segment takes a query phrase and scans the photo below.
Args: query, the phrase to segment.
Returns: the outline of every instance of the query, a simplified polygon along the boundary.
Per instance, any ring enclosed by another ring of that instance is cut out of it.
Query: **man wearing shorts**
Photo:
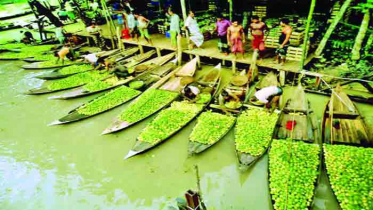
[[[282,28],[281,34],[279,38],[280,47],[276,50],[276,61],[281,64],[284,64],[286,60],[286,58],[287,50],[290,44],[290,39],[292,32],[292,27],[288,24],[290,23],[289,19],[285,19],[287,18],[281,20],[281,24]]]
[[[252,46],[253,50],[258,52],[260,58],[261,56],[262,51],[264,51],[265,47],[264,38],[266,30],[267,32],[267,27],[265,23],[261,21],[260,21],[258,16],[253,16],[252,18],[252,22],[250,26],[250,33],[253,37]]]

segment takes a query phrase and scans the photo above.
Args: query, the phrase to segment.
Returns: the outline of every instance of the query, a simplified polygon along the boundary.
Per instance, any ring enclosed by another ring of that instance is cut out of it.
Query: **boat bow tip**
[[[50,126],[58,125],[62,124],[62,122],[58,120],[57,120],[47,125]]]
[[[126,156],[125,155],[124,160],[126,160],[138,154],[140,152],[138,152],[131,150],[130,150]]]

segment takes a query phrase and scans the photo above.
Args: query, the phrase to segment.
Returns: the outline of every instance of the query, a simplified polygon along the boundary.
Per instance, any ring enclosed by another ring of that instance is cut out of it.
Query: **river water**
[[[234,209],[238,210],[257,209],[272,209],[270,201],[267,180],[267,156],[263,157],[252,169],[244,173],[239,172],[236,158],[232,131],[220,142],[197,157],[187,158],[188,137],[195,125],[195,121],[169,140],[151,151],[125,161],[122,159],[131,148],[140,132],[151,119],[116,134],[103,136],[99,135],[123,109],[126,105],[117,108],[111,111],[86,120],[68,125],[49,127],[48,124],[61,117],[80,104],[93,98],[98,95],[67,101],[48,100],[49,95],[33,96],[23,95],[26,90],[40,86],[43,81],[32,78],[42,71],[27,71],[20,68],[23,62],[2,62],[0,64],[0,205],[2,210],[35,209],[43,210],[52,209],[137,209],[141,210],[156,209],[170,209],[174,204],[175,198],[180,197],[189,189],[197,189],[197,184],[194,166],[198,164],[201,180],[201,188],[206,205],[211,209]],[[316,204],[312,209],[337,209],[336,202],[324,177],[317,191]],[[310,96],[316,113],[320,118],[328,98],[317,96]],[[362,106],[367,112],[372,107]],[[229,75],[229,71],[223,73]]]

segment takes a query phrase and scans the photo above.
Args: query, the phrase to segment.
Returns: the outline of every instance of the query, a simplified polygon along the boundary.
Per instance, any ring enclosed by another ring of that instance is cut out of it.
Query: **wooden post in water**
[[[156,52],[158,57],[161,57],[161,52],[160,48],[156,47]]]
[[[198,55],[196,55],[197,59],[197,65],[198,69],[201,69],[201,63],[200,56]]]
[[[312,19],[314,11],[316,4],[316,0],[312,0],[308,16],[306,28],[305,32],[305,36],[303,46],[302,56],[300,64],[300,70],[303,70],[304,65],[306,58],[308,47],[309,36],[310,26]]]

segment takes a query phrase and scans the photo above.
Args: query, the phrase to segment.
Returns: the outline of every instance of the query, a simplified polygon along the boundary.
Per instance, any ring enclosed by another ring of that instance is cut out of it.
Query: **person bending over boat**
[[[281,87],[273,86],[268,86],[270,87],[266,87],[260,90],[255,93],[253,99],[250,101],[254,104],[259,105],[265,105],[265,107],[269,109],[271,108],[272,110],[278,106],[279,101],[280,97],[283,93],[283,91]]]
[[[233,90],[224,89],[220,95],[219,96],[219,105],[224,108],[232,109],[236,109],[240,108],[242,104],[239,102],[242,101],[244,99],[245,95],[245,91],[243,88],[242,91],[236,90],[237,91]]]
[[[57,65],[60,60],[62,61],[62,65],[64,65],[65,58],[67,58],[72,61],[74,60],[74,53],[72,49],[66,44],[65,44],[63,48],[59,51],[58,52],[56,51],[54,55],[54,56],[58,58],[57,59],[56,63]]]

